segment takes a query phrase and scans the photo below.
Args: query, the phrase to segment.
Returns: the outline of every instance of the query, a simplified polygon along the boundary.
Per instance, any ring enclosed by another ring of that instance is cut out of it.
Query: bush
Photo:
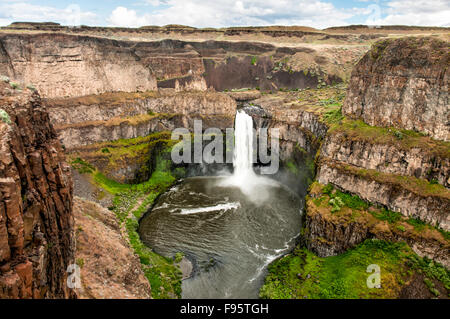
[[[9,115],[5,110],[1,109],[0,110],[0,118],[3,122],[7,124],[11,124],[11,120]]]
[[[340,108],[336,110],[327,111],[324,115],[324,120],[329,124],[333,124],[340,123],[344,118],[341,111],[341,108]]]
[[[177,263],[181,262],[184,256],[185,255],[181,252],[177,252],[179,253],[176,253],[174,259],[175,263]]]
[[[328,183],[323,189],[324,190],[322,190],[324,194],[331,195],[332,192],[334,188],[332,184]]]
[[[399,131],[394,131],[394,135],[396,138],[401,140],[402,138],[403,140],[403,134]]]
[[[344,204],[341,198],[337,196],[329,200],[329,204],[332,206],[333,206],[331,210],[332,213],[339,211],[341,211],[340,210]]]
[[[27,88],[32,91],[35,92],[37,91],[35,87],[33,85],[29,84],[28,86],[27,84]]]
[[[401,220],[402,219],[402,215],[399,213],[388,210],[387,210],[384,208],[382,208],[380,212],[371,212],[372,215],[377,218],[381,220],[386,221],[391,224]]]
[[[19,89],[20,88],[18,83],[13,82],[9,82],[11,87],[11,88],[15,89]]]

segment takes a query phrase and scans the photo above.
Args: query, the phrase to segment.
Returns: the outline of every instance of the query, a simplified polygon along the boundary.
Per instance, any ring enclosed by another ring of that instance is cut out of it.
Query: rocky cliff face
[[[51,120],[55,127],[62,142],[66,148],[72,148],[83,145],[120,139],[127,139],[146,136],[152,132],[171,131],[176,128],[183,127],[193,129],[195,120],[201,120],[203,128],[214,127],[224,129],[233,126],[234,117],[236,110],[236,102],[225,94],[207,91],[203,92],[178,92],[170,89],[153,92],[127,94],[123,92],[69,99],[46,100]]]
[[[123,45],[119,42],[111,40],[85,37],[77,37],[60,34],[42,34],[38,35],[5,35],[0,38],[1,46],[7,58],[2,66],[7,71],[5,75],[9,76],[15,80],[26,83],[33,83],[42,95],[46,97],[65,96],[77,96],[100,93],[108,91],[122,91],[151,90],[156,89],[156,78],[142,62],[129,45]]]
[[[66,286],[67,266],[74,262],[74,247],[72,204],[72,182],[69,168],[65,161],[63,151],[38,94],[26,89],[19,91],[2,81],[0,85],[0,106],[3,115],[0,121],[0,290],[0,298],[72,298],[75,294]]]
[[[338,162],[351,164],[356,167],[373,170],[385,173],[414,177],[431,181],[435,181],[447,187],[450,187],[450,150],[443,144],[429,139],[425,139],[421,137],[415,138],[411,138],[408,143],[404,143],[408,136],[400,140],[394,137],[388,138],[386,134],[382,138],[388,141],[380,141],[356,134],[352,131],[336,129],[334,132],[330,132],[325,139],[321,149],[321,156],[325,157]],[[421,140],[427,141],[421,144]]]
[[[255,42],[199,41],[185,41],[169,39],[156,41],[121,41],[100,37],[65,34],[66,33],[12,34],[3,33],[0,37],[0,73],[18,81],[34,84],[44,97],[71,97],[117,91],[131,92],[155,90],[157,88],[172,88],[178,91],[189,90],[205,90],[211,87],[220,91],[227,89],[247,87],[275,90],[282,88],[302,88],[341,82],[348,77],[349,71],[341,71],[336,65],[346,65],[346,70],[367,50],[366,46],[355,47],[351,52],[345,55],[336,55],[326,50],[301,47],[278,47],[268,43]]]
[[[395,40],[384,40],[377,43],[358,63],[353,70],[346,101],[343,107],[343,113],[352,118],[359,118],[371,125],[382,126],[390,126],[423,132],[437,139],[450,141],[449,112],[449,74],[448,66],[450,62],[449,43],[431,38],[403,38]]]
[[[337,212],[331,211],[331,207],[328,203],[329,197],[324,195],[320,184],[314,182],[306,201],[304,240],[306,246],[320,256],[325,257],[341,254],[367,239],[372,238],[389,241],[405,241],[419,255],[438,261],[448,268],[450,264],[450,242],[435,229],[425,228],[419,231],[399,217],[395,222],[377,219],[380,213],[380,209],[373,206],[366,209],[352,209],[343,207]]]
[[[327,161],[324,159],[320,164],[320,168],[317,174],[317,179],[320,183],[325,185],[331,183],[339,188],[356,195],[370,202],[384,206],[393,211],[398,212],[405,216],[419,219],[430,224],[438,226],[448,231],[450,230],[450,192],[444,189],[443,194],[427,193],[424,189],[418,190],[414,188],[414,180],[405,179],[400,176],[385,175],[375,171],[362,171],[351,165]]]

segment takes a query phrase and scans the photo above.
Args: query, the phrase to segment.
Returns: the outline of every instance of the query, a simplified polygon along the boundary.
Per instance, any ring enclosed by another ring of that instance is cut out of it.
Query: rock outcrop
[[[34,84],[43,97],[70,97],[121,91],[126,92],[147,91],[159,88],[172,88],[177,91],[190,90],[205,90],[211,87],[219,91],[247,87],[275,90],[282,88],[296,89],[341,82],[348,77],[350,67],[367,49],[366,45],[353,48],[354,54],[338,55],[321,48],[316,49],[304,47],[278,47],[269,43],[236,41],[186,41],[170,39],[154,41],[136,41],[114,40],[103,37],[57,33],[1,33],[0,38],[0,73],[18,81]],[[346,71],[340,70],[339,65],[346,65]]]
[[[343,207],[337,212],[331,212],[331,208],[327,202],[329,197],[323,198],[324,194],[320,190],[320,184],[314,183],[306,201],[306,207],[303,240],[307,247],[319,256],[324,257],[341,254],[369,238],[374,238],[387,241],[405,241],[420,256],[432,259],[450,268],[450,242],[438,231],[430,227],[417,230],[410,224],[401,219],[394,223],[378,219],[374,216],[380,213],[380,209],[373,206],[366,209],[359,210]]]
[[[435,181],[447,187],[450,187],[450,150],[444,143],[424,137],[409,137],[405,136],[400,139],[391,134],[391,137],[383,131],[379,132],[380,138],[379,142],[371,136],[365,136],[359,133],[355,130],[347,130],[338,128],[326,136],[321,148],[321,156],[325,157],[338,162],[347,163],[360,168],[375,170],[385,173],[414,177],[431,181]],[[377,129],[371,129],[374,133]]]
[[[4,74],[17,81],[27,83],[32,83],[44,97],[51,97],[78,96],[101,93],[109,91],[143,91],[156,89],[156,78],[135,53],[134,49],[117,41],[97,38],[71,36],[62,34],[51,34],[27,35],[4,35],[0,37],[0,45],[8,58],[3,67],[11,71]]]
[[[443,190],[439,192],[432,190],[429,193],[426,188],[417,188],[422,185],[420,180],[412,179],[406,179],[402,176],[391,175],[381,173],[375,170],[362,170],[352,165],[333,162],[323,158],[320,163],[320,167],[317,173],[317,179],[320,183],[325,185],[330,183],[345,191],[357,195],[363,199],[376,204],[384,206],[393,211],[398,212],[405,216],[419,219],[425,222],[442,228],[448,231],[450,230],[450,191],[442,186]]]
[[[28,89],[21,91],[14,88],[8,83],[1,81],[0,86],[0,106],[3,117],[0,121],[0,291],[0,298],[68,298],[76,296],[67,286],[67,267],[74,262],[74,251],[75,245],[73,232],[72,197],[73,186],[69,167],[65,162],[65,158],[55,131],[50,123],[49,116],[42,104],[38,94]]]
[[[423,132],[439,140],[450,141],[449,79],[450,73],[448,66],[450,62],[449,43],[431,38],[409,38],[390,39],[377,42],[373,47],[358,63],[353,70],[346,99],[343,108],[343,113],[349,117],[361,119],[368,124],[379,126],[390,126]]]
[[[151,290],[150,285],[142,270],[139,258],[133,251],[122,234],[114,213],[93,202],[76,197],[74,197],[74,214],[76,226],[76,236],[77,240],[76,259],[77,263],[81,268],[81,288],[77,289],[77,293],[80,298],[108,299],[112,298],[129,299],[151,299]]]
[[[236,110],[236,102],[226,94],[208,91],[200,92],[178,92],[168,89],[157,92],[133,93],[128,94],[124,92],[112,93],[68,99],[46,100],[51,120],[54,125],[63,144],[68,148],[95,143],[120,139],[127,139],[146,136],[153,132],[170,131],[179,127],[193,129],[195,120],[201,120],[203,128],[214,127],[222,129],[233,127],[234,118]]]

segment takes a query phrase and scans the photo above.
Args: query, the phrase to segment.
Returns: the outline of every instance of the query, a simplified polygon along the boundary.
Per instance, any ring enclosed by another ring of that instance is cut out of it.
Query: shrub
[[[7,124],[11,124],[10,116],[9,115],[5,110],[1,109],[0,110],[0,118],[3,122]]]
[[[15,89],[19,89],[20,88],[18,83],[13,82],[9,82],[11,87],[11,88]]]
[[[418,219],[413,218],[409,218],[407,221],[407,223],[413,226],[414,226],[415,229],[419,231],[423,230],[426,226],[426,223]]]
[[[10,81],[9,77],[5,76],[1,76],[1,78],[0,78],[3,82],[7,83],[11,82]]]
[[[36,92],[37,91],[35,87],[32,85],[30,84],[26,86],[28,89],[34,92]]]
[[[332,192],[334,188],[332,184],[328,183],[322,190],[324,194],[331,195]]]
[[[337,196],[331,199],[330,198],[329,204],[333,206],[331,210],[332,213],[339,211],[344,204],[341,198]]]
[[[177,263],[181,262],[182,258],[183,260],[184,254],[182,252],[178,252],[177,254],[176,252],[174,259],[175,263]]]
[[[382,208],[380,212],[371,212],[373,216],[381,220],[387,221],[388,223],[392,223],[391,224],[401,220],[402,216],[400,213],[395,212]]]
[[[399,131],[394,131],[394,135],[396,138],[401,140],[402,138],[403,140],[403,134]]]
[[[341,108],[339,108],[339,109],[327,111],[323,116],[325,121],[329,124],[333,124],[340,123],[344,118],[341,111]]]

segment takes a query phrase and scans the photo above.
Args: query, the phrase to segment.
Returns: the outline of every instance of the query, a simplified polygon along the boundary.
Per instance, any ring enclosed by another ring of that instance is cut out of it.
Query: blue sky
[[[65,25],[90,25],[136,27],[147,25],[181,24],[197,27],[253,26],[270,25],[301,25],[319,28],[355,24],[388,25],[397,24],[431,26],[450,26],[450,0],[311,0],[151,0],[133,0],[129,1],[109,0],[56,1],[22,0],[0,0],[0,25],[7,25],[14,21],[32,21],[36,22],[49,21],[58,22]]]

